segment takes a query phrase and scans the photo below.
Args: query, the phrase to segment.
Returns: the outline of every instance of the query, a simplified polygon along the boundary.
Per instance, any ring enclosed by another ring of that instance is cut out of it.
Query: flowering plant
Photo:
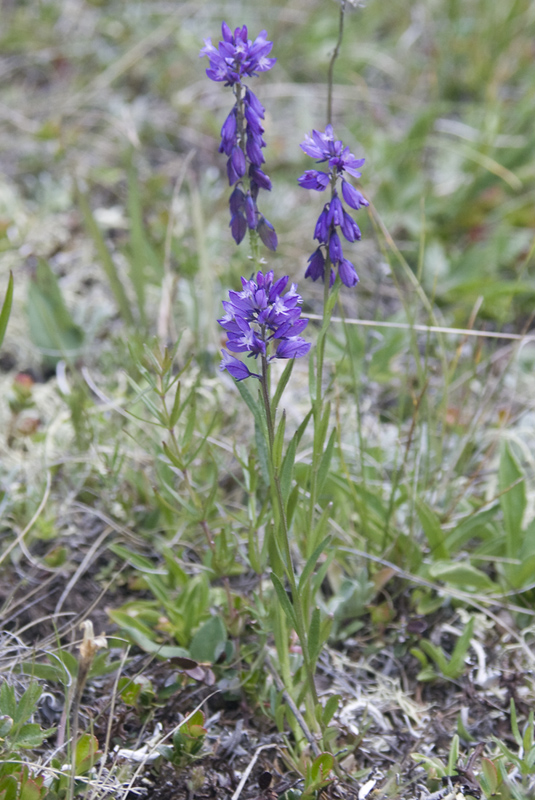
[[[341,285],[353,286],[359,281],[353,264],[344,257],[338,231],[351,243],[361,238],[360,229],[342,202],[355,211],[368,204],[362,194],[348,182],[347,175],[358,179],[364,159],[358,159],[335,137],[330,123],[323,132],[314,130],[301,145],[306,154],[327,165],[328,171],[310,168],[298,179],[302,188],[322,191],[331,186],[331,197],[319,216],[314,235],[319,244],[309,261],[306,277],[324,279],[324,320],[318,335],[315,357],[310,370],[312,407],[283,456],[285,437],[285,413],[277,420],[278,403],[290,377],[294,359],[308,354],[312,346],[300,336],[309,322],[301,317],[301,297],[287,275],[275,281],[273,271],[258,271],[249,279],[242,277],[242,291],[229,291],[229,299],[222,302],[225,314],[218,322],[228,336],[220,367],[236,380],[240,393],[254,416],[257,442],[271,501],[271,520],[266,537],[271,577],[277,600],[272,621],[277,652],[288,703],[294,695],[305,700],[307,723],[316,731],[325,727],[313,675],[322,644],[329,635],[330,620],[323,620],[315,602],[312,574],[320,557],[330,541],[321,522],[316,524],[319,495],[335,442],[332,433],[327,442],[330,411],[329,403],[324,404],[322,379],[326,332]],[[237,101],[222,125],[219,151],[227,155],[227,177],[233,189],[229,199],[231,234],[239,245],[248,230],[253,260],[257,257],[257,237],[271,250],[276,250],[277,237],[273,227],[257,209],[259,189],[271,190],[271,181],[264,172],[264,107],[243,81],[271,69],[276,60],[269,57],[272,47],[264,30],[252,41],[245,26],[232,30],[223,22],[222,39],[216,48],[208,38],[200,54],[209,58],[208,78],[231,87]],[[307,489],[308,512],[305,527],[308,533],[303,547],[306,566],[299,578],[296,570],[291,526],[300,493],[291,489],[297,444],[312,417],[314,426],[313,444]],[[297,670],[305,686],[296,688],[287,652],[290,630],[296,631],[302,656],[302,667]],[[276,359],[289,361],[272,395],[269,365]],[[256,399],[243,381],[256,377],[259,389]],[[243,353],[257,365],[254,371],[238,357]],[[341,281],[331,290],[337,268]],[[256,552],[256,545],[250,541],[251,552]],[[299,719],[299,710],[295,707],[295,720]]]
[[[210,38],[204,39],[205,45],[200,52],[200,57],[207,56],[211,65],[205,72],[212,80],[232,87],[237,101],[222,126],[219,150],[227,156],[227,173],[229,185],[235,187],[229,199],[231,233],[237,244],[242,241],[247,230],[257,233],[268,249],[275,250],[277,246],[277,236],[271,223],[258,211],[257,200],[260,189],[271,190],[271,181],[261,168],[265,160],[262,151],[266,144],[263,138],[264,128],[262,124],[266,111],[256,96],[243,82],[244,77],[253,77],[272,68],[277,59],[267,57],[273,46],[267,39],[266,31],[262,31],[254,41],[248,39],[247,26],[236,28],[233,34],[227,23],[222,22],[222,39],[216,49]]]
[[[283,277],[273,283],[273,270],[264,275],[260,270],[255,277],[248,280],[242,278],[243,291],[239,292],[229,291],[229,301],[222,301],[226,315],[218,321],[226,332],[228,337],[227,348],[234,353],[248,353],[248,357],[258,358],[259,354],[266,365],[274,359],[288,359],[306,355],[312,346],[299,335],[306,327],[309,319],[300,319],[301,310],[299,306],[302,301],[294,283],[287,292],[283,294],[289,280],[288,276]],[[238,381],[251,377],[262,377],[250,371],[244,363],[223,350],[222,355],[221,369],[226,370]]]
[[[322,192],[330,185],[332,198],[325,205],[317,220],[314,237],[320,244],[308,260],[309,265],[304,276],[316,281],[320,277],[324,280],[327,264],[326,260],[327,254],[331,265],[329,279],[330,286],[334,283],[335,275],[333,266],[337,267],[342,283],[349,287],[353,286],[359,281],[354,265],[344,257],[341,243],[337,228],[341,231],[346,241],[353,242],[361,238],[361,233],[357,224],[345,210],[336,187],[340,179],[342,196],[349,207],[355,210],[368,205],[368,200],[344,178],[344,172],[356,178],[362,177],[359,168],[364,164],[365,158],[357,159],[341,141],[334,138],[333,126],[329,124],[323,133],[314,129],[311,136],[306,135],[301,147],[306,154],[316,159],[321,163],[328,162],[329,173],[316,169],[306,170],[298,180],[299,185],[306,189]]]

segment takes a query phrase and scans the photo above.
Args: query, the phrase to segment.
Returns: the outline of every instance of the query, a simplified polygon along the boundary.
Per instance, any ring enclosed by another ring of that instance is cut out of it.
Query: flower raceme
[[[267,145],[263,138],[264,128],[262,124],[266,111],[256,96],[242,81],[247,77],[253,77],[272,68],[277,59],[267,57],[273,46],[267,39],[266,31],[262,31],[254,41],[248,39],[247,27],[236,28],[234,34],[224,21],[222,27],[222,40],[216,49],[209,38],[205,39],[205,45],[200,52],[200,57],[207,55],[210,65],[206,73],[212,80],[232,87],[237,101],[222,126],[219,151],[227,156],[227,174],[230,186],[235,187],[229,199],[231,233],[237,244],[242,241],[248,229],[256,231],[267,248],[275,251],[277,244],[277,236],[271,223],[257,210],[257,198],[260,189],[271,190],[271,181],[261,168],[265,160],[261,150]]]
[[[314,236],[319,243],[318,247],[308,260],[308,266],[305,275],[315,281],[319,278],[325,279],[326,259],[328,253],[331,265],[337,268],[342,282],[349,287],[353,286],[359,281],[354,265],[344,257],[338,229],[347,241],[352,242],[361,239],[361,233],[357,224],[346,210],[338,193],[337,184],[340,179],[342,197],[346,204],[355,211],[369,203],[358,190],[353,187],[343,173],[358,179],[361,175],[359,170],[366,159],[357,159],[340,140],[335,140],[332,125],[327,125],[324,133],[313,129],[311,136],[306,135],[301,147],[305,153],[321,163],[327,162],[328,172],[317,169],[307,169],[298,180],[299,185],[305,189],[323,192],[329,185],[331,189],[331,199],[324,207],[317,221]],[[334,281],[335,274],[332,267],[329,278],[331,286]]]
[[[227,348],[233,353],[247,353],[249,358],[261,356],[262,361],[266,364],[277,358],[284,359],[306,356],[311,346],[300,335],[307,325],[309,320],[300,318],[301,310],[299,306],[302,301],[294,283],[285,293],[289,279],[288,275],[273,282],[274,273],[270,271],[265,274],[260,271],[249,280],[242,278],[242,292],[229,291],[229,301],[223,301],[225,316],[217,321],[227,333]],[[226,369],[238,382],[250,377],[262,378],[260,374],[250,371],[246,364],[225,350],[222,350],[223,359],[220,366],[221,371]]]

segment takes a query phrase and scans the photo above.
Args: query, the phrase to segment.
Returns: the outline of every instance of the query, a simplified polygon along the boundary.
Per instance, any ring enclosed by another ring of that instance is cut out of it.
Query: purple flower
[[[359,191],[342,178],[342,194],[346,203],[353,209],[357,210],[363,206],[369,206],[368,202]]]
[[[343,257],[338,264],[338,270],[342,283],[347,286],[350,287],[354,286],[359,280],[353,264]]]
[[[355,210],[368,205],[368,200],[344,178],[344,172],[356,178],[361,177],[360,168],[364,163],[364,159],[357,159],[341,141],[335,139],[332,125],[328,125],[324,132],[313,130],[311,135],[306,135],[301,147],[305,153],[321,163],[328,162],[329,173],[315,169],[306,170],[297,181],[302,188],[317,191],[324,191],[330,183],[332,193],[330,203],[325,204],[318,218],[313,236],[319,243],[319,247],[310,257],[305,276],[315,280],[319,278],[325,279],[325,263],[327,254],[332,265],[337,268],[342,282],[347,286],[353,286],[359,281],[353,265],[344,257],[338,231],[339,229],[346,240],[352,242],[361,239],[361,232],[355,221],[345,210],[336,188],[339,178],[341,182],[342,197],[349,207]],[[334,273],[331,268],[330,283],[332,285]]]
[[[245,184],[245,191],[240,190],[243,199],[238,203],[234,191],[229,202],[231,217],[230,227],[233,238],[239,244],[245,236],[245,224],[252,230],[257,230],[266,247],[274,250],[277,245],[277,238],[272,225],[259,215],[256,204],[259,188],[271,190],[271,181],[260,168],[265,161],[262,151],[266,144],[263,138],[264,128],[262,124],[265,114],[264,108],[254,93],[242,82],[244,78],[255,76],[272,68],[277,59],[267,57],[273,46],[268,40],[266,32],[262,31],[254,41],[248,39],[247,27],[235,28],[234,33],[224,21],[222,27],[222,39],[216,48],[208,37],[199,56],[208,56],[210,65],[206,72],[212,80],[234,87],[236,103],[222,126],[219,150],[227,156],[227,174],[230,187]]]
[[[248,37],[247,27],[236,28],[234,34],[224,21],[222,27],[223,40],[219,44],[217,48],[213,46],[210,38],[204,39],[205,45],[200,52],[200,56],[208,56],[210,66],[206,71],[207,76],[217,82],[225,81],[225,85],[233,86],[237,83],[241,83],[242,77],[251,77],[271,69],[275,63],[277,59],[267,57],[273,46],[267,39],[266,31],[262,31],[253,43]]]
[[[277,235],[273,226],[262,214],[257,224],[257,231],[262,241],[267,248],[272,251],[275,251],[278,243]]]
[[[229,301],[223,301],[224,315],[218,322],[227,334],[227,349],[234,353],[247,353],[249,357],[257,358],[259,355],[269,363],[276,358],[288,359],[302,356],[307,354],[311,346],[300,335],[308,324],[308,320],[300,318],[301,311],[299,307],[301,300],[294,284],[285,292],[289,279],[286,275],[273,283],[273,271],[265,273],[259,272],[249,280],[242,278],[242,292],[229,291]],[[225,369],[238,381],[250,377],[262,377],[256,373],[251,372],[246,365],[226,351],[224,351],[220,369]]]
[[[247,222],[245,217],[241,210],[232,215],[229,225],[233,237],[237,244],[240,244],[244,237],[247,230]]]
[[[309,257],[308,262],[309,265],[305,273],[305,278],[309,277],[314,281],[324,277],[325,264],[325,260],[322,249],[319,246],[315,252]]]
[[[343,253],[340,240],[338,235],[335,230],[330,235],[328,248],[331,261],[333,264],[337,264],[343,257]]]
[[[260,375],[251,372],[245,364],[240,360],[231,355],[225,350],[221,350],[222,356],[222,361],[220,365],[220,370],[222,371],[226,369],[238,382],[252,376],[260,379]]]
[[[329,184],[330,178],[328,174],[317,170],[306,170],[302,176],[298,180],[299,185],[303,188],[318,191],[324,191]]]

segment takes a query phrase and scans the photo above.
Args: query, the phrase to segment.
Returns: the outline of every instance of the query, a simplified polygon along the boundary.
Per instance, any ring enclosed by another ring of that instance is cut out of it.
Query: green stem
[[[292,604],[295,612],[296,630],[301,646],[308,690],[308,709],[310,718],[316,727],[314,708],[318,701],[314,678],[314,668],[309,656],[307,631],[302,600],[299,592],[290,549],[289,532],[278,468],[274,462],[273,451],[275,432],[268,387],[268,362],[265,354],[262,358],[262,370],[261,385],[262,397],[265,408],[271,464],[279,522],[275,531],[279,545],[282,545],[283,559],[286,576],[289,582],[292,595]],[[310,705],[310,699],[312,703],[312,709]]]
[[[329,288],[331,264],[328,254],[325,265],[324,281],[323,317],[316,348],[316,369],[315,396],[313,406],[314,434],[310,486],[308,531],[313,532],[315,509],[317,498],[317,482],[319,467],[322,451],[319,440],[321,421],[323,414],[323,371],[326,336],[326,332],[331,316],[327,311],[330,287]],[[310,552],[314,549],[311,538]]]
[[[327,124],[332,124],[332,106],[333,84],[333,75],[335,62],[338,56],[343,37],[343,31],[345,11],[346,0],[341,0],[340,3],[339,30],[338,38],[329,64],[328,73],[328,87],[327,110]]]

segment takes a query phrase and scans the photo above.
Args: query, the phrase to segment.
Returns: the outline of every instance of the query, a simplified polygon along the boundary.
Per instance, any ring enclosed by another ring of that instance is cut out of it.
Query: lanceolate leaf
[[[525,476],[508,444],[506,444],[503,449],[500,461],[499,472],[500,503],[502,510],[506,535],[506,557],[511,558],[518,557],[522,541],[522,523],[526,505],[526,497]]]
[[[7,289],[0,313],[0,346],[2,345],[10,314],[12,305],[13,293],[13,285],[14,285],[12,272],[10,275]]]

